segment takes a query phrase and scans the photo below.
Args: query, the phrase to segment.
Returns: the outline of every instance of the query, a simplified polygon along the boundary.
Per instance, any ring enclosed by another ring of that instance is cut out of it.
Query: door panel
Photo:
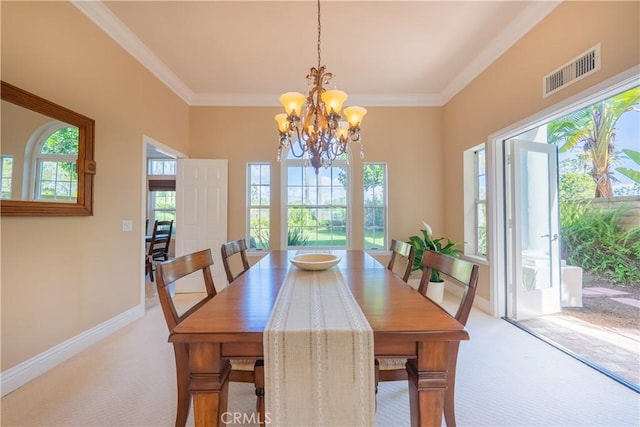
[[[558,202],[557,181],[557,147],[551,144],[512,140],[508,143],[510,147],[511,215],[511,225],[510,240],[512,249],[510,253],[510,306],[507,311],[512,319],[519,320],[561,311]]]
[[[227,160],[197,159],[179,159],[177,164],[176,191],[176,256],[180,256],[207,248],[211,249],[214,261],[212,272],[216,289],[220,290],[226,286],[226,278],[222,264],[220,248],[227,238]],[[205,292],[204,283],[200,273],[185,278],[176,284],[176,292]]]

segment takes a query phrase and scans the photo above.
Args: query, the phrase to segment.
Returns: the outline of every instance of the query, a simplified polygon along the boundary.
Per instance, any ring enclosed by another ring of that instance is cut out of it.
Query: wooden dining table
[[[342,258],[338,266],[352,294],[373,330],[374,342],[374,354],[376,358],[407,358],[409,396],[412,426],[440,426],[446,388],[448,342],[470,339],[467,330],[448,313],[439,306],[413,289],[367,253],[361,250],[331,251]],[[169,341],[188,343],[189,349],[190,381],[194,407],[195,426],[213,426],[224,425],[227,408],[228,380],[230,369],[229,359],[260,359],[264,358],[263,343],[263,332],[268,322],[280,288],[290,269],[295,268],[288,260],[301,251],[275,251],[269,253],[241,276],[181,323],[170,333]]]

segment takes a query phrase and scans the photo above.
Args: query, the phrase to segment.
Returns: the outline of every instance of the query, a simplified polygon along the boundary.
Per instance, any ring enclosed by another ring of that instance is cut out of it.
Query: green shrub
[[[303,231],[297,228],[289,228],[288,231],[287,239],[288,246],[292,247],[299,246],[303,246],[307,245],[309,238]]]
[[[640,286],[640,228],[637,227],[627,231],[623,230],[619,224],[626,209],[622,208],[606,212],[590,209],[588,203],[564,202],[561,208],[561,231],[563,247],[563,255],[570,264],[580,266],[595,273],[601,274],[619,282]]]

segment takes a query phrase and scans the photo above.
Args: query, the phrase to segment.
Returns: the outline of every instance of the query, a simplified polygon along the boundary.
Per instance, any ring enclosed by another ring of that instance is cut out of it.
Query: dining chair
[[[154,262],[169,260],[168,257],[173,225],[173,220],[161,221],[156,219],[153,229],[150,240],[149,239],[145,261],[145,274],[149,275],[151,282],[155,281],[154,280],[153,272]]]
[[[157,265],[157,279],[156,283],[159,299],[168,328],[170,332],[185,319],[195,312],[203,305],[217,295],[211,272],[213,261],[210,249],[206,249],[163,262]],[[176,427],[183,427],[186,423],[191,403],[191,393],[189,387],[189,344],[173,342],[174,349],[177,383],[177,396]],[[256,406],[261,421],[265,420],[264,397],[264,367],[263,360],[253,360],[235,359],[230,361],[231,365],[230,381],[254,383],[257,400]],[[202,298],[184,312],[179,313],[172,296],[173,286],[178,279],[198,271],[202,271],[206,292]]]
[[[415,248],[408,243],[396,239],[392,239],[390,247],[391,257],[388,264],[387,269],[394,272],[394,267],[396,267],[396,260],[402,259],[407,263],[401,278],[405,283],[408,281],[412,268],[415,256]]]
[[[454,316],[459,323],[466,325],[472,307],[476,292],[479,265],[471,262],[429,250],[425,250],[421,261],[423,271],[418,292],[426,297],[432,270],[436,269],[447,279],[461,286],[463,291]],[[448,345],[447,373],[446,377],[447,385],[443,411],[447,427],[455,427],[455,382],[458,352],[460,341],[450,341]],[[416,360],[398,359],[379,359],[375,361],[376,388],[379,381],[407,380],[407,365],[416,363]]]
[[[247,249],[247,244],[245,239],[239,239],[222,244],[221,249],[221,255],[228,282],[231,283],[250,268],[246,253]],[[231,258],[238,253],[242,264],[242,270],[235,275],[233,274],[231,265],[237,257]]]

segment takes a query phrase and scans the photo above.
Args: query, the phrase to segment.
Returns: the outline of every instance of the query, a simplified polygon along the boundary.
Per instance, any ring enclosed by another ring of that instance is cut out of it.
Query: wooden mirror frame
[[[95,124],[94,120],[21,89],[1,80],[1,99],[16,105],[77,127],[79,132],[77,167],[78,181],[77,199],[75,203],[63,203],[19,200],[0,200],[0,215],[5,216],[88,216],[93,215],[93,177],[96,172],[96,164],[94,160],[94,142]]]

